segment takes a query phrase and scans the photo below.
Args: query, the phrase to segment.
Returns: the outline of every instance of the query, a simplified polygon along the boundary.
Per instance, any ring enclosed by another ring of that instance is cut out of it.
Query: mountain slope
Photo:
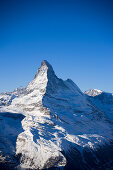
[[[109,149],[112,154],[112,125],[109,119],[104,112],[99,109],[94,105],[92,103],[86,95],[81,92],[81,91],[73,81],[69,79],[64,81],[56,76],[51,65],[47,61],[43,61],[40,68],[37,72],[34,79],[29,83],[22,94],[12,100],[11,104],[7,106],[7,105],[1,107],[1,112],[10,112],[9,115],[14,112],[15,113],[22,113],[25,117],[22,121],[23,132],[18,135],[16,143],[16,155],[21,155],[20,163],[17,168],[34,169],[42,169],[54,167],[64,167],[68,170],[71,165],[75,169],[85,169],[96,168],[97,165],[101,167],[103,159],[106,159],[106,150],[105,150],[102,158],[96,153],[97,149],[101,152],[105,146]],[[108,162],[113,160],[113,155],[112,157],[109,153]],[[90,164],[88,158],[92,157],[91,162],[90,160]]]
[[[86,94],[90,97],[88,97],[89,99],[92,103],[94,105],[100,110],[104,112],[105,112],[109,119],[113,122],[113,94],[111,93],[103,92],[99,90],[96,90],[96,91],[92,89],[93,90],[86,91],[85,94]],[[95,91],[95,96],[94,93],[91,92],[94,91]]]

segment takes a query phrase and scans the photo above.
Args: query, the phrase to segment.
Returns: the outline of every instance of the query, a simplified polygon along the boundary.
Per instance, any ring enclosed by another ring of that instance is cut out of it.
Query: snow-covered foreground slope
[[[81,91],[72,80],[68,79],[69,80],[64,81],[56,76],[51,65],[47,61],[43,61],[40,68],[34,78],[32,82],[30,82],[24,91],[17,97],[13,99],[10,105],[6,105],[1,107],[1,112],[5,112],[16,113],[21,113],[26,117],[21,121],[23,132],[19,133],[16,142],[16,155],[21,155],[20,159],[20,163],[17,167],[21,169],[23,168],[28,169],[44,169],[54,167],[64,167],[68,169],[71,167],[78,169],[87,169],[94,168],[101,165],[106,156],[106,150],[102,152],[104,156],[102,158],[98,155],[96,151],[100,149],[100,153],[105,146],[110,150],[107,162],[113,160],[113,156],[111,156],[110,151],[112,154],[112,141],[113,137],[112,132],[112,124],[110,120],[106,114],[95,106]]]

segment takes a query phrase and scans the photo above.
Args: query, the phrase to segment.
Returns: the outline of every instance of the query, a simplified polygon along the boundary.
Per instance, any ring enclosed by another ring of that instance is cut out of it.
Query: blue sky
[[[25,87],[33,78],[37,70],[40,66],[41,61],[45,59],[52,64],[57,76],[63,79],[71,78],[81,89],[83,91],[87,90],[91,88],[95,88],[110,92],[113,92],[113,19],[113,0],[84,0],[45,0],[47,1],[41,0],[5,0],[0,2],[0,92],[11,91],[21,85]]]

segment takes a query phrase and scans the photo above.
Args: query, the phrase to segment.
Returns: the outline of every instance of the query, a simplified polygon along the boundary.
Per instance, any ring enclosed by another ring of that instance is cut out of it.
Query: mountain
[[[85,90],[85,94],[88,95],[89,100],[91,101],[93,105],[94,105],[100,110],[103,112],[107,113],[106,114],[113,123],[113,95],[112,93],[108,93],[100,90],[94,90],[96,89],[92,90],[94,89],[86,91]]]
[[[90,90],[83,92],[89,96],[96,96],[102,93],[103,91],[96,89],[90,89]]]
[[[52,67],[48,62],[44,60],[41,65],[36,74],[34,78],[28,85],[24,90],[15,97],[7,105],[7,102],[1,105],[0,111],[0,121],[1,125],[0,136],[0,164],[2,168],[31,169],[45,169],[50,168],[55,169],[59,168],[64,169],[97,169],[97,167],[103,169],[111,167],[113,163],[113,141],[113,127],[112,122],[110,117],[92,101],[91,96],[84,94],[72,80],[68,79],[65,81],[57,77]],[[7,152],[5,149],[7,145]],[[95,95],[92,96],[96,97]]]
[[[7,104],[7,106],[11,104],[12,100],[16,97],[17,97],[22,94],[23,94],[25,89],[22,87],[18,88],[17,88],[12,92],[1,93],[0,96],[0,106],[6,106]]]

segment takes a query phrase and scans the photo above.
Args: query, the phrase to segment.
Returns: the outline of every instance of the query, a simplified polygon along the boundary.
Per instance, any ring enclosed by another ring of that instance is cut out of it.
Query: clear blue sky
[[[33,78],[40,65],[41,61],[45,59],[52,64],[57,76],[65,79],[70,78],[80,87],[82,91],[92,88],[102,89],[109,92],[113,92],[113,1],[107,0],[59,0],[12,0],[4,0],[0,2],[0,92],[11,91],[15,88],[21,85],[25,87]]]

